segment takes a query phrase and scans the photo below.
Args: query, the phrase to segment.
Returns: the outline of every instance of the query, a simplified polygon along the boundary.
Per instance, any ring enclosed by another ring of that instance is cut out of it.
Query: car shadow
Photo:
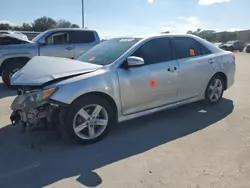
[[[0,167],[0,187],[9,187],[13,188],[17,187],[34,188],[47,186],[63,179],[78,176],[77,181],[82,184],[89,187],[94,187],[100,185],[104,180],[95,172],[95,170],[113,163],[142,153],[164,144],[166,145],[169,142],[199,131],[209,126],[216,126],[216,123],[232,113],[234,108],[233,101],[223,98],[219,104],[212,106],[207,106],[200,102],[165,111],[133,120],[121,124],[113,129],[108,136],[98,143],[84,146],[77,145],[57,139],[54,133],[37,132],[22,134],[18,133],[19,127],[6,126],[0,130]]]
[[[12,90],[10,89],[6,86],[4,85],[6,84],[0,83],[0,99],[13,96],[17,95],[17,91],[16,90]]]

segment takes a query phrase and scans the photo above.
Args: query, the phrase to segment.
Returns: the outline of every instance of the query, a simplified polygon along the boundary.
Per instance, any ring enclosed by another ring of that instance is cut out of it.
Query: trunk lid
[[[40,86],[48,82],[50,82],[54,80],[60,80],[79,75],[95,71],[103,67],[104,66],[92,64],[79,61],[65,58],[52,57],[40,56],[36,56],[30,60],[23,68],[12,76],[11,80],[11,84],[17,86]]]

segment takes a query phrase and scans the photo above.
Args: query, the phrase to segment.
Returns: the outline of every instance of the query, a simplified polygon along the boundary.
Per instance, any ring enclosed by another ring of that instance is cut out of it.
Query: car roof
[[[186,34],[170,33],[165,34],[167,33],[161,33],[159,34],[143,35],[136,35],[132,36],[128,35],[127,37],[140,38],[146,38],[159,37],[163,36],[174,37],[188,37],[186,36],[195,37],[197,36],[190,34]]]
[[[97,32],[94,30],[86,29],[82,28],[54,28],[56,29],[51,29],[46,31],[86,31]]]
[[[163,34],[147,35],[132,36],[116,37],[117,38],[135,38],[142,39],[138,42],[141,42],[156,38],[165,37],[186,37],[191,38],[199,42],[208,48],[211,52],[215,53],[224,51],[222,50],[213,44],[206,40],[194,35],[190,34],[177,34],[169,33],[167,34]]]

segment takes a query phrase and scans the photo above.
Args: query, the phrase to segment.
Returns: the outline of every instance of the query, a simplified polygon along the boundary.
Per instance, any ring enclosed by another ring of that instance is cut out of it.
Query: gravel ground
[[[39,131],[31,133],[20,134],[20,127],[9,125],[10,105],[16,93],[7,89],[4,85],[0,83],[0,188],[20,188],[53,187],[57,188],[66,187],[74,188],[83,187],[126,188],[241,188],[250,188],[250,89],[249,85],[250,77],[250,54],[236,53],[237,69],[235,85],[225,93],[224,98],[218,105],[209,108],[202,103],[196,103],[159,113],[120,124],[102,141],[88,146],[79,146],[59,139],[56,133]]]

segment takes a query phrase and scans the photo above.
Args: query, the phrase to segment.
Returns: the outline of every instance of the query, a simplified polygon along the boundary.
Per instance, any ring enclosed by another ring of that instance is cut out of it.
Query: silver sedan
[[[11,118],[13,124],[21,124],[25,127],[37,126],[41,124],[57,124],[70,135],[73,139],[82,143],[91,143],[101,139],[115,123],[128,120],[192,102],[203,100],[210,105],[218,103],[223,96],[223,92],[233,85],[235,72],[235,58],[231,52],[224,51],[207,41],[192,35],[182,35],[166,34],[143,38],[131,37],[110,39],[98,45],[75,60],[63,58],[43,57],[34,57],[30,62],[12,77],[12,84],[20,87],[18,94],[11,107],[13,111]]]

